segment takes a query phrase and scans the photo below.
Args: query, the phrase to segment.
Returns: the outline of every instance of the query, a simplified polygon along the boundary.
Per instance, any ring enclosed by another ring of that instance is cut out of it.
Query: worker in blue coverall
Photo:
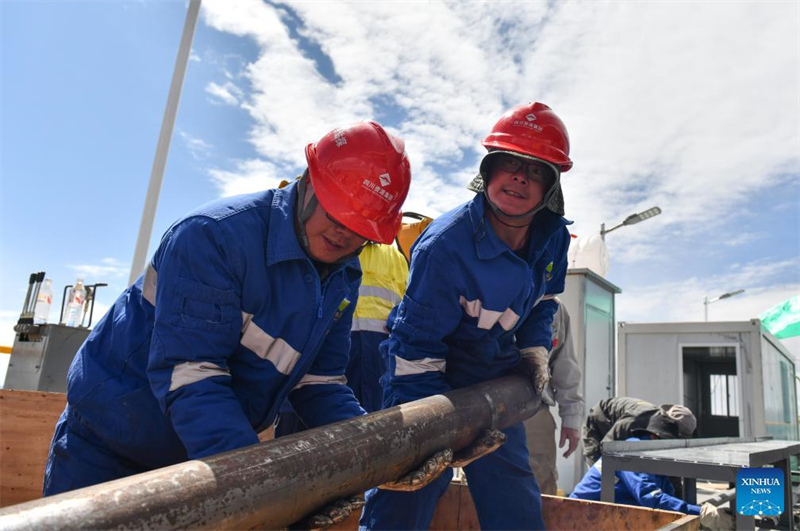
[[[380,343],[388,337],[386,320],[392,308],[399,303],[405,291],[408,274],[408,265],[402,253],[393,245],[371,243],[366,246],[359,255],[362,277],[358,300],[352,320],[351,345],[349,359],[345,374],[348,385],[366,412],[370,413],[381,409],[382,401],[382,388],[379,381],[385,370],[385,365],[378,349]],[[306,427],[291,407],[290,401],[285,401],[281,409],[274,436],[279,437],[303,431]]]
[[[702,505],[690,504],[675,496],[674,488],[668,476],[628,471],[615,471],[614,503],[680,512],[687,514],[701,516],[700,525],[715,530],[734,530],[735,520],[731,514],[708,503]],[[635,441],[655,439],[670,439],[679,437],[679,426],[675,421],[665,416],[655,415],[650,418],[647,427],[634,429],[634,436],[626,441]],[[592,465],[570,495],[571,498],[595,501],[601,501],[602,458]]]
[[[46,467],[43,494],[51,495],[258,443],[257,433],[271,424],[286,396],[308,426],[316,426],[365,414],[344,381],[353,311],[357,301],[361,275],[357,256],[368,240],[391,243],[400,225],[411,176],[403,142],[372,121],[332,131],[306,148],[307,170],[302,178],[285,188],[223,199],[199,208],[169,227],[144,274],[120,296],[79,350],[68,372],[67,405],[57,424]]]
[[[434,220],[413,245],[408,287],[403,300],[389,318],[390,338],[380,345],[388,366],[383,380],[385,408],[496,378],[517,370],[529,376],[539,394],[548,381],[547,361],[551,345],[551,323],[557,307],[554,297],[564,290],[570,236],[564,216],[559,174],[572,166],[566,128],[556,114],[543,103],[531,103],[514,107],[499,120],[483,143],[488,150],[471,189],[481,192],[474,199]],[[542,529],[541,494],[529,464],[524,429],[521,422],[503,431],[507,442],[464,468],[482,529]],[[410,492],[370,489],[360,523],[362,529],[428,529],[437,501],[447,488],[453,473],[449,470],[421,489]]]

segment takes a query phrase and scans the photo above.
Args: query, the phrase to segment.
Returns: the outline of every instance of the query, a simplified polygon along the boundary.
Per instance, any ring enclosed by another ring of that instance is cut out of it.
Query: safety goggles
[[[333,218],[328,212],[323,209],[320,204],[319,208],[321,208],[325,214],[325,215],[329,222],[337,228],[347,232],[350,232],[360,239],[365,240],[362,247],[370,243],[370,240],[361,236]]]
[[[521,171],[526,178],[531,181],[546,184],[553,181],[553,173],[551,168],[544,164],[533,161],[531,162],[526,162],[516,157],[504,154],[498,154],[493,162],[496,168],[511,174],[515,174]]]

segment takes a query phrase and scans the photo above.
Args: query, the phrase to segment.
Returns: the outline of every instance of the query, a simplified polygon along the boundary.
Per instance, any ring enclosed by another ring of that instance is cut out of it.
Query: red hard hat
[[[404,141],[388,133],[378,124],[372,121],[366,121],[331,131],[318,141],[307,146],[306,153],[310,179],[316,196],[323,209],[337,221],[364,238],[386,244],[392,244],[402,222],[402,207],[409,189],[411,177],[410,165],[404,149]]]
[[[482,143],[488,150],[498,150],[514,152],[544,160],[560,168],[562,172],[568,171],[573,164],[569,157],[570,146],[568,133],[562,121],[547,105],[538,102],[520,105],[513,108],[501,117],[494,126],[491,132]]]

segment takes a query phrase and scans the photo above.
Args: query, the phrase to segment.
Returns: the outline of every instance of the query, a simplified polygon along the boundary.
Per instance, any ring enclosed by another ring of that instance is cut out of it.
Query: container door
[[[696,437],[739,437],[739,406],[736,364],[736,348],[732,346],[693,346],[683,348],[684,386],[684,397],[686,405],[695,412],[698,422]]]

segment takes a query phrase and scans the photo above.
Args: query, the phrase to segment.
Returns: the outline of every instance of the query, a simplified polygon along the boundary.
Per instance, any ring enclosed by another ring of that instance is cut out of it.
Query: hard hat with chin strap
[[[552,183],[546,193],[542,203],[529,212],[515,216],[506,216],[522,218],[530,216],[545,206],[560,215],[564,215],[563,198],[560,185],[560,174],[571,169],[573,162],[569,157],[570,145],[569,138],[565,125],[557,115],[545,104],[536,102],[517,106],[508,111],[495,123],[490,134],[481,143],[489,152],[480,163],[480,172],[467,186],[469,190],[484,194],[491,176],[492,164],[496,156],[503,153],[523,159],[542,163],[551,169],[553,176]],[[493,210],[499,210],[486,195]]]

